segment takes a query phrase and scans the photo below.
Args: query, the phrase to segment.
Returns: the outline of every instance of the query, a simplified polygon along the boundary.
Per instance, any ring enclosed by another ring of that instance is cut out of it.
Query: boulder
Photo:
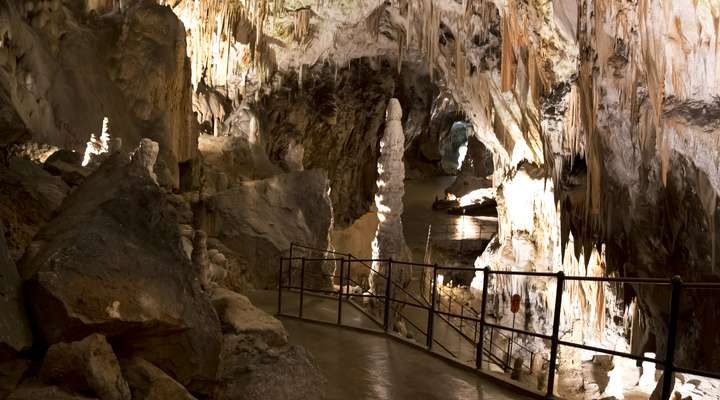
[[[43,165],[44,169],[53,175],[58,176],[71,185],[78,185],[89,175],[91,171],[81,165],[82,161],[82,156],[80,153],[68,150],[58,150],[47,158]]]
[[[6,165],[0,165],[0,186],[4,190],[0,190],[0,217],[9,232],[6,238],[12,259],[18,261],[38,231],[54,214],[68,194],[69,188],[61,178],[51,175],[38,164],[23,158],[12,157]]]
[[[254,307],[245,296],[223,289],[214,289],[213,294],[213,303],[222,322],[224,335],[218,377],[219,383],[218,400],[274,400],[315,399],[323,397],[322,387],[325,380],[313,358],[303,347],[287,345],[287,335],[280,321]]]
[[[69,187],[59,178],[51,175],[45,171],[38,165],[28,160],[15,157],[10,160],[9,164],[9,168],[19,179],[26,192],[43,206],[50,210],[55,210],[59,208],[69,191]]]
[[[6,400],[97,400],[97,398],[89,397],[82,395],[68,392],[56,386],[47,386],[36,384],[31,384],[29,385],[24,385],[19,388],[10,395]]]
[[[21,280],[15,265],[10,255],[5,239],[5,228],[0,221],[0,362],[11,358],[18,352],[28,349],[32,344],[32,334],[21,296]],[[0,377],[3,372],[0,368]]]
[[[212,303],[221,321],[223,328],[223,332],[227,334],[246,335],[253,335],[259,337],[266,343],[272,346],[282,346],[288,344],[287,332],[280,321],[254,306],[247,297],[232,291],[221,288],[216,288],[212,293]]]
[[[127,383],[123,378],[118,360],[104,336],[99,334],[93,334],[80,341],[69,343],[56,343],[50,347],[44,359],[40,373],[40,377],[43,382],[50,384],[55,384],[75,392],[93,392],[100,400],[128,400],[132,397]]]
[[[0,399],[4,399],[8,397],[9,394],[13,392],[31,367],[31,363],[29,360],[19,359],[12,360],[0,363]]]
[[[180,384],[150,362],[138,357],[133,358],[121,361],[122,369],[123,373],[129,384],[132,392],[132,398],[136,400],[195,400],[195,398]]]
[[[38,249],[22,263],[21,274],[26,281],[31,305],[40,331],[48,343],[76,341],[94,332],[105,334],[124,354],[135,354],[153,363],[171,375],[182,384],[199,393],[210,393],[216,374],[221,338],[220,324],[207,296],[202,293],[195,273],[181,246],[180,233],[175,209],[169,205],[167,195],[148,175],[130,174],[128,156],[118,153],[112,155],[69,197],[60,213],[37,236]]]
[[[328,183],[326,174],[318,170],[308,170],[280,175],[264,180],[246,182],[234,188],[217,193],[207,199],[205,213],[200,217],[208,236],[217,238],[232,252],[222,251],[224,255],[247,260],[252,282],[259,287],[272,287],[277,279],[278,266],[277,262],[281,252],[289,250],[291,241],[320,248],[327,248],[329,231],[332,217],[332,209],[328,194]],[[234,272],[228,267],[231,277]]]

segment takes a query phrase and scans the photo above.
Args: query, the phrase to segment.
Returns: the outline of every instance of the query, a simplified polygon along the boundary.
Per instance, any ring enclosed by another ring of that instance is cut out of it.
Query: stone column
[[[402,111],[399,101],[394,98],[389,102],[386,114],[386,121],[384,134],[380,144],[380,156],[378,160],[378,170],[377,191],[375,197],[375,204],[378,211],[379,222],[372,245],[373,259],[389,259],[409,261],[410,253],[405,241],[401,217],[403,210],[404,182],[405,175],[403,158],[405,138],[401,122],[402,116]],[[378,275],[387,275],[387,263],[381,263],[375,262],[369,278],[370,288],[372,292],[378,295],[385,295],[386,280]],[[397,265],[393,270],[394,281],[403,282],[409,280],[403,275],[408,275],[408,271],[404,271]]]

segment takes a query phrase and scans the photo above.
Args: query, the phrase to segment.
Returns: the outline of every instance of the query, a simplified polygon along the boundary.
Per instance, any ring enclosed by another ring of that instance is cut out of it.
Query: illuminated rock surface
[[[121,360],[140,356],[198,399],[218,396],[218,365],[232,369],[233,359],[217,358],[230,346],[209,298],[210,291],[275,286],[279,256],[294,242],[366,254],[377,214],[384,243],[376,255],[403,253],[403,180],[425,181],[447,172],[459,175],[448,189],[464,212],[486,193],[497,203],[497,237],[477,242],[476,267],[596,276],[680,277],[685,281],[718,282],[720,159],[719,3],[707,0],[551,0],[367,0],[119,1],[3,1],[0,6],[0,211],[9,255],[0,265],[0,310],[19,315],[0,319],[0,381],[0,393],[15,391],[10,398],[83,398],[34,381],[35,367],[24,377],[4,371],[39,361],[49,346],[102,333]],[[567,285],[560,330],[566,340],[664,357],[668,333],[667,290],[637,285],[601,285],[574,282]],[[619,396],[632,385],[648,396],[656,383],[629,364],[591,362],[587,354],[565,350],[559,386],[569,398]],[[719,296],[695,290],[683,296],[676,361],[685,367],[719,369]],[[555,302],[555,280],[516,278],[490,281],[495,322],[510,324],[509,296],[521,293],[524,311],[516,323],[549,334]],[[315,382],[310,360],[300,349],[277,358],[254,348],[253,362],[273,361]],[[684,396],[715,396],[714,388],[678,380],[677,390]],[[463,273],[455,278],[476,301],[482,279]],[[401,128],[388,160],[380,145],[393,125]],[[404,109],[402,117],[384,121],[389,99],[397,98]],[[467,145],[450,128],[457,122],[472,128]],[[137,364],[136,382],[161,373]],[[425,220],[414,222],[413,242],[428,231]],[[166,379],[167,389],[132,388],[133,393],[164,393],[175,385]],[[546,352],[547,344],[523,338],[525,346]],[[247,379],[248,388],[273,376],[269,374]],[[32,342],[24,320],[35,327],[40,340]],[[466,259],[444,255],[449,263],[470,266]],[[193,250],[204,258],[200,269],[192,265]],[[81,166],[91,135],[88,167]],[[127,154],[145,138],[131,162]],[[13,272],[16,266],[24,283],[21,287]],[[333,270],[321,264],[313,272]],[[314,282],[329,287],[329,278]]]

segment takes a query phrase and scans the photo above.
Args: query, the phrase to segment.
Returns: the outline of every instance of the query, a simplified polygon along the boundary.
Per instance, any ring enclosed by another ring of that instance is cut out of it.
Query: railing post
[[[277,302],[278,300],[277,309],[277,313],[279,316],[282,312],[282,294],[283,272],[283,259],[284,258],[280,257],[280,265],[278,277],[278,297]]]
[[[391,296],[392,274],[392,258],[388,258],[388,266],[386,278],[386,282],[385,295],[384,311],[383,330],[387,333],[389,329],[389,319]]]
[[[660,399],[665,400],[670,399],[674,385],[674,355],[677,333],[677,321],[679,314],[679,305],[682,286],[682,279],[677,275],[672,278],[672,285],[670,309],[670,314],[664,366],[663,374],[662,393]]]
[[[486,266],[483,271],[483,287],[481,303],[480,321],[480,325],[478,337],[478,341],[476,351],[476,368],[481,370],[482,366],[483,351],[484,341],[484,335],[485,319],[487,303],[488,293],[487,295],[488,288],[488,284],[490,272],[490,267]],[[490,350],[490,354],[492,354],[492,347]]]
[[[432,285],[431,302],[430,307],[428,311],[428,321],[427,326],[426,345],[429,351],[432,349],[433,339],[434,317],[434,311],[436,303],[437,291],[437,264],[433,264],[433,274]]]
[[[303,313],[304,291],[304,283],[305,261],[305,257],[302,257],[301,262],[301,269],[300,280],[301,278],[300,287],[299,308],[299,318],[303,319]]]
[[[553,398],[555,373],[557,362],[557,356],[559,337],[559,331],[561,311],[564,288],[564,281],[565,279],[563,270],[557,273],[557,290],[555,302],[552,337],[551,344],[547,387],[546,398]]]
[[[288,283],[288,287],[292,289],[292,276],[293,256],[293,250],[294,244],[295,243],[291,242],[289,254],[289,262]]]
[[[352,255],[348,253],[347,257],[347,261],[348,265],[347,269],[346,286],[347,300],[349,301],[351,297],[350,292],[351,269],[352,263],[351,258],[352,260]]]
[[[342,300],[343,284],[344,264],[345,260],[341,259],[340,271],[339,276],[338,302],[337,319],[337,324],[342,326]]]

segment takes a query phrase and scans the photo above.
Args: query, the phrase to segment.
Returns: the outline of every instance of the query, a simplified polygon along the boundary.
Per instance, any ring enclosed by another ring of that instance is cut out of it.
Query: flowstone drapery
[[[379,224],[372,245],[373,259],[382,259],[409,260],[409,252],[404,236],[402,222],[405,171],[403,159],[405,138],[401,122],[402,116],[402,109],[398,100],[394,98],[389,101],[386,113],[386,124],[383,138],[380,143],[380,155],[378,162],[377,192],[375,196],[375,204],[378,211]],[[388,272],[388,266],[386,262],[373,262],[372,269],[369,280],[371,291],[377,294],[384,294],[386,282],[384,277]],[[403,282],[407,280],[403,278],[407,273],[401,270],[399,265],[394,267],[393,280]]]

